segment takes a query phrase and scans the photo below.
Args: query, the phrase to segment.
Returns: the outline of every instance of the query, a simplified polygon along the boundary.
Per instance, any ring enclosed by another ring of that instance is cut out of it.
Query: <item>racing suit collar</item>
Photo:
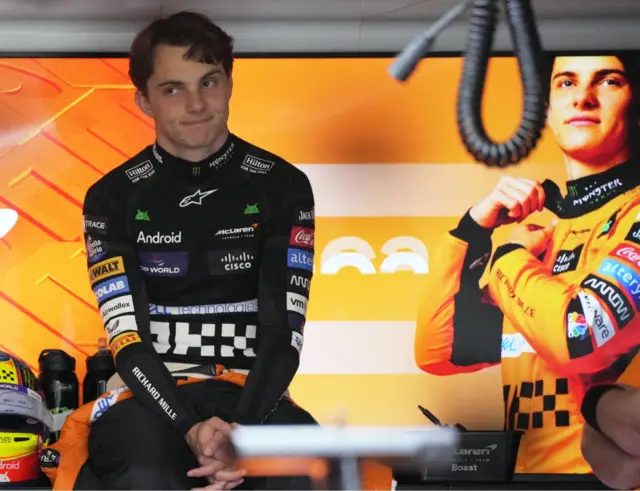
[[[151,146],[151,150],[155,159],[163,166],[178,176],[190,181],[198,181],[210,177],[219,175],[221,170],[231,167],[227,165],[233,158],[237,151],[238,144],[237,139],[234,134],[229,134],[229,136],[220,149],[213,154],[199,162],[191,162],[175,156],[171,154],[163,148],[156,142]]]
[[[542,184],[546,194],[545,207],[561,218],[574,218],[598,209],[618,196],[640,185],[640,163],[637,159],[633,159],[602,172],[566,182],[567,196],[563,196],[557,184],[550,180],[545,180]]]

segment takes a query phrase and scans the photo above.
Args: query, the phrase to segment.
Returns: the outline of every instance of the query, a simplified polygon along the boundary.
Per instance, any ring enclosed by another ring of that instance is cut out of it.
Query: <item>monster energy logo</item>
[[[568,190],[569,196],[574,197],[578,195],[578,191],[576,186],[574,185],[570,185],[572,186],[568,186]]]
[[[193,167],[192,170],[192,175],[195,176],[199,176],[201,171],[201,169],[198,165],[198,167]]]

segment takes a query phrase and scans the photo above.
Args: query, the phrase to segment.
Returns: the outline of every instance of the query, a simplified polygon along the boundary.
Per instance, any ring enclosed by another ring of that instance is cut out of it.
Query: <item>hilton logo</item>
[[[155,171],[151,162],[152,161],[147,160],[125,171],[130,180],[135,183],[141,179],[145,179],[154,175]]]
[[[242,169],[248,172],[256,174],[266,174],[273,168],[274,162],[270,161],[247,154],[241,166]]]

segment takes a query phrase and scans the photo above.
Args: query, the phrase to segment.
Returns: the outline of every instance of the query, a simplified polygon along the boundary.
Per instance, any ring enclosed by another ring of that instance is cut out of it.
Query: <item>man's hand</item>
[[[521,221],[534,212],[544,210],[545,193],[540,183],[530,179],[502,176],[492,191],[469,211],[472,219],[482,227],[490,229],[498,226]]]
[[[242,483],[245,471],[241,469],[234,469],[234,463],[236,456],[229,437],[233,427],[217,417],[212,417],[204,422],[198,423],[191,428],[186,436],[186,440],[194,453],[201,467],[188,471],[188,477],[205,477],[211,484],[205,489],[232,489]]]
[[[640,390],[633,388],[626,388],[622,390],[611,390],[604,394],[599,401],[596,409],[597,421],[603,433],[624,452],[636,458],[640,458]]]
[[[545,227],[532,224],[521,224],[513,227],[509,236],[508,243],[518,244],[521,245],[536,257],[538,257],[545,252],[548,247],[555,228],[555,222]]]

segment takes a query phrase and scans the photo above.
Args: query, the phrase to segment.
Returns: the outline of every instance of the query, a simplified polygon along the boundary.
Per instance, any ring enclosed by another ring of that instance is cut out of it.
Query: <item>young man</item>
[[[230,134],[227,124],[233,85],[232,38],[203,15],[184,12],[153,22],[136,37],[130,52],[130,71],[139,108],[155,121],[156,141],[92,185],[86,195],[83,212],[89,277],[116,362],[118,377],[110,386],[126,385],[135,396],[111,406],[92,424],[88,457],[94,472],[106,489],[188,489],[205,479],[217,489],[230,489],[242,483],[242,471],[228,469],[224,449],[217,445],[229,435],[229,423],[243,425],[266,424],[315,424],[313,417],[290,401],[287,390],[299,364],[314,255],[314,197],[307,175],[279,157]],[[200,378],[208,380],[176,387],[176,378]]]
[[[637,151],[638,114],[636,105],[638,74],[633,65],[617,56],[558,57],[553,64],[547,122],[564,154],[568,177],[566,198],[550,180],[542,184],[527,179],[503,177],[489,195],[469,210],[457,227],[444,238],[429,276],[429,287],[421,307],[415,341],[416,363],[426,372],[439,375],[472,372],[502,362],[506,429],[525,431],[517,460],[516,473],[588,473],[592,471],[579,450],[584,421],[578,409],[586,388],[599,383],[615,381],[640,343],[640,326],[637,314],[640,303],[640,171]],[[545,207],[557,215],[557,223],[544,226],[514,224],[507,242],[492,252],[491,234],[495,228],[522,220]]]

